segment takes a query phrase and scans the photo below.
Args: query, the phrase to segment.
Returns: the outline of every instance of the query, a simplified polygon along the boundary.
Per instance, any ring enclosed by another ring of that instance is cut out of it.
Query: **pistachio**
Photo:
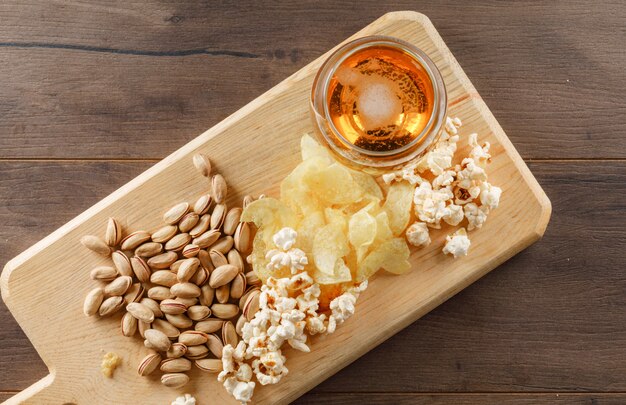
[[[178,281],[182,282],[186,282],[190,280],[195,274],[200,264],[200,260],[196,258],[188,258],[182,262],[179,268],[176,276],[177,276]]]
[[[192,364],[190,360],[180,357],[182,358],[167,358],[161,361],[160,371],[167,373],[174,373],[188,371],[191,369]]]
[[[124,301],[123,297],[119,296],[114,296],[108,298],[103,301],[99,308],[99,315],[103,317],[111,315],[120,310],[124,306]]]
[[[226,217],[227,210],[227,206],[219,202],[214,208],[211,215],[210,224],[210,228],[214,230],[220,229]]]
[[[124,336],[129,337],[134,336],[137,331],[138,327],[138,322],[136,318],[128,312],[123,315],[121,322],[121,331]]]
[[[213,244],[210,248],[211,250],[218,251],[224,254],[224,255],[228,253],[228,251],[230,251],[234,244],[234,239],[230,236],[226,236],[221,238]]]
[[[190,306],[187,310],[187,314],[190,319],[194,321],[200,321],[206,319],[210,317],[211,313],[210,309],[206,306],[202,305],[193,305],[195,306]]]
[[[220,303],[224,304],[228,302],[230,295],[230,284],[226,284],[216,288],[215,295],[216,300]]]
[[[250,224],[243,222],[238,225],[233,237],[234,237],[234,244],[236,249],[241,253],[246,254],[250,251],[251,245],[251,233]]]
[[[128,276],[120,276],[108,284],[104,287],[104,291],[105,295],[110,296],[123,296],[132,284],[132,278]]]
[[[235,249],[231,249],[226,256],[229,264],[236,266],[240,272],[243,272],[244,268],[244,263],[242,258],[239,252]]]
[[[111,252],[111,249],[103,240],[96,236],[90,235],[85,235],[79,240],[83,245],[94,252],[106,257],[110,256]]]
[[[178,259],[178,255],[174,252],[165,252],[152,257],[147,260],[147,264],[153,269],[167,269]]]
[[[254,271],[250,271],[245,274],[246,280],[246,284],[249,285],[261,285],[261,281],[260,280]]]
[[[206,248],[210,246],[216,242],[220,238],[221,234],[219,230],[214,229],[205,232],[193,240],[192,243],[202,248]]]
[[[105,234],[105,241],[108,246],[113,247],[117,246],[120,242],[122,238],[122,229],[120,223],[116,219],[112,217],[108,219],[107,226]]]
[[[207,343],[206,345],[213,355],[214,355],[218,358],[221,358],[224,346],[224,345],[221,340],[217,335],[213,334],[209,334],[208,337]]]
[[[144,322],[148,323],[152,323],[155,318],[154,314],[152,310],[146,306],[137,302],[133,302],[127,305],[126,310],[134,317]]]
[[[164,243],[170,240],[178,231],[178,227],[174,225],[166,225],[156,230],[152,235],[152,241],[158,243]]]
[[[223,370],[222,361],[221,359],[208,359],[199,359],[194,362],[197,368],[201,369],[200,370],[212,373],[218,373]]]
[[[141,257],[134,256],[130,258],[130,261],[133,272],[139,281],[143,283],[147,283],[150,279],[151,271],[149,266],[147,262]]]
[[[146,376],[150,374],[156,370],[159,365],[161,361],[161,355],[153,351],[151,351],[148,355],[143,358],[138,367],[137,372],[140,376]]]
[[[191,236],[187,233],[181,233],[176,235],[165,244],[165,249],[169,251],[179,251],[183,249],[191,240]]]
[[[225,265],[229,264],[227,259],[225,255],[221,252],[216,250],[211,250],[209,253],[212,263],[215,268]],[[213,269],[212,272],[214,271]]]
[[[221,330],[224,322],[223,320],[215,318],[210,318],[205,320],[197,322],[195,326],[194,325],[195,330],[203,332],[208,334],[216,332]]]
[[[158,270],[153,273],[150,277],[150,281],[155,284],[162,286],[168,287],[172,287],[174,285],[178,282],[177,278],[175,274],[168,270]]]
[[[254,318],[254,315],[259,311],[260,292],[259,290],[255,290],[248,296],[244,305],[243,312],[249,322]]]
[[[179,342],[185,344],[188,348],[192,346],[201,345],[205,344],[208,339],[207,334],[203,332],[194,330],[186,331],[181,333],[178,339]]]
[[[242,205],[243,209],[248,208],[246,207],[254,201],[254,199],[252,196],[248,195],[244,196],[244,197],[242,201]]]
[[[170,266],[170,270],[175,273],[177,273],[180,266],[186,259],[180,259],[176,261]]]
[[[226,264],[218,267],[210,274],[209,285],[214,288],[217,288],[226,284],[233,280],[239,272],[238,268],[235,266],[230,264]]]
[[[120,275],[125,276],[133,276],[133,272],[130,260],[123,252],[118,250],[112,253],[111,257],[116,269]]]
[[[206,284],[201,287],[200,303],[202,305],[208,306],[212,305],[215,294],[215,289],[211,287],[207,284]]]
[[[248,288],[247,288],[245,292],[239,300],[239,306],[242,311],[243,311],[244,307],[245,304],[249,295],[256,291],[260,291],[260,288],[256,286],[252,286]]]
[[[227,235],[233,235],[237,227],[240,222],[240,218],[242,213],[242,208],[238,207],[230,209],[227,214],[224,221],[223,228],[223,232]]]
[[[210,253],[205,250],[200,250],[197,257],[200,261],[201,266],[209,272],[213,270],[214,266],[211,260]]]
[[[88,293],[85,299],[83,308],[85,316],[92,316],[96,314],[102,303],[104,299],[104,292],[102,288],[95,288]]]
[[[179,222],[182,218],[189,210],[189,205],[187,202],[183,202],[176,205],[169,210],[164,214],[163,219],[165,223],[173,225]]]
[[[156,255],[160,253],[163,249],[163,245],[159,243],[151,242],[147,242],[135,248],[135,255],[141,257],[151,257]]]
[[[115,268],[108,266],[99,266],[95,268],[90,272],[90,277],[95,280],[107,281],[111,281],[118,277],[118,273]]]
[[[167,358],[179,358],[185,355],[187,351],[187,346],[181,343],[173,343],[169,350],[166,353]]]
[[[196,257],[200,250],[200,247],[192,243],[187,245],[183,248],[181,254],[182,252],[183,257],[188,258]]]
[[[199,299],[194,297],[190,298],[186,298],[178,297],[174,299],[177,301],[189,307],[194,305],[197,304],[198,300]]]
[[[161,301],[165,299],[172,298],[174,298],[173,294],[171,293],[170,288],[162,286],[154,286],[156,287],[151,287],[148,291],[148,297],[157,301]]]
[[[209,214],[205,214],[200,217],[200,218],[198,222],[189,232],[190,235],[194,238],[196,238],[208,230],[210,226],[210,216]]]
[[[226,198],[227,194],[227,186],[226,182],[224,178],[221,174],[217,174],[212,177],[211,183],[212,187],[212,195],[214,200],[219,204],[223,203]]]
[[[169,373],[167,374],[163,374],[161,378],[161,383],[165,386],[171,388],[181,388],[189,382],[189,378],[186,374],[182,373]]]
[[[238,319],[236,324],[235,327],[236,331],[239,336],[242,336],[243,334],[243,327],[247,321],[246,317],[242,314]]]
[[[206,155],[201,153],[196,153],[198,154],[194,154],[192,159],[194,165],[201,175],[208,178],[211,174],[211,164],[209,159]]]
[[[145,231],[138,231],[130,234],[123,238],[121,242],[121,249],[126,251],[135,249],[142,244],[150,240],[151,237],[149,233]]]
[[[238,273],[232,281],[230,285],[230,294],[231,298],[238,299],[242,296],[245,291],[246,287],[246,278],[242,273]]]
[[[209,278],[210,274],[208,270],[201,266],[200,266],[191,281],[192,282],[200,287],[207,283],[207,282]]]
[[[154,329],[149,329],[144,332],[145,339],[155,350],[162,351],[166,351],[171,347],[171,343],[168,337],[162,332],[158,330]]]
[[[229,320],[223,324],[222,331],[222,340],[225,345],[231,345],[232,347],[236,347],[238,342],[238,337],[235,326]]]
[[[158,303],[154,300],[146,297],[141,299],[140,303],[146,306],[150,309],[151,309],[157,319],[158,318],[163,317],[163,314]]]
[[[212,202],[212,198],[210,195],[206,194],[199,197],[194,204],[193,209],[193,211],[197,214],[202,216],[206,214],[209,210]]]
[[[185,282],[174,284],[171,288],[171,293],[178,297],[185,298],[195,298],[200,296],[201,292],[200,288],[196,285],[192,283]]]
[[[178,225],[180,232],[186,233],[193,229],[194,227],[198,222],[200,218],[198,214],[194,212],[189,212],[183,216]]]
[[[166,320],[174,326],[180,329],[186,329],[191,327],[193,323],[193,321],[183,314],[165,314]]]
[[[138,329],[139,333],[142,338],[145,338],[145,331],[151,328],[152,324],[141,321],[138,320]]]
[[[181,314],[187,311],[187,306],[173,299],[166,299],[161,302],[159,306],[160,310],[165,314]]]
[[[196,360],[204,358],[208,356],[209,350],[207,346],[201,345],[197,345],[195,346],[189,346],[187,347],[187,351],[185,355],[185,357],[191,360]]]
[[[124,295],[124,299],[127,304],[135,302],[139,302],[142,299],[145,292],[145,287],[140,283],[133,283]]]
[[[179,329],[166,320],[157,318],[154,321],[152,325],[153,329],[159,330],[163,333],[170,339],[176,339],[180,334]]]
[[[239,308],[237,305],[231,304],[214,303],[211,307],[211,310],[214,316],[223,319],[230,319],[236,316],[239,312]]]

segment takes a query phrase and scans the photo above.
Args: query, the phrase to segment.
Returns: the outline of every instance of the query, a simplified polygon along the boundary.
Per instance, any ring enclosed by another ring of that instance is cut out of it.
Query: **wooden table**
[[[545,238],[304,396],[299,403],[521,404],[622,404],[626,402],[626,128],[626,30],[626,6],[623,2],[545,1],[496,2],[406,1],[384,4],[380,1],[266,2],[240,2],[58,1],[3,1],[0,8],[0,265],[161,159],[385,12],[410,8],[428,15],[551,199],[554,213]],[[47,369],[4,306],[0,302],[0,401],[47,375]]]

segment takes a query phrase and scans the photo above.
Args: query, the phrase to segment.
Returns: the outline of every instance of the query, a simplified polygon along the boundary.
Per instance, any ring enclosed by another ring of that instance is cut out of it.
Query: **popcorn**
[[[296,248],[288,250],[287,252],[282,252],[277,249],[272,249],[266,254],[266,258],[271,259],[267,266],[270,269],[280,269],[286,267],[290,268],[291,273],[295,275],[298,271],[302,271],[308,262],[305,252],[299,249]]]
[[[483,182],[481,186],[480,200],[483,206],[487,207],[490,210],[498,208],[500,198],[502,193],[501,188],[492,185],[487,182]]]
[[[453,226],[457,226],[461,222],[462,222],[464,218],[464,214],[463,207],[455,204],[451,204],[446,207],[447,212],[442,218],[446,223]]]
[[[437,190],[433,190],[431,184],[427,182],[423,182],[415,189],[414,196],[415,212],[420,220],[428,224],[428,226],[438,229],[440,226],[440,222],[443,217],[449,214],[447,208],[447,203],[453,196],[451,190],[447,188]]]
[[[405,235],[408,242],[412,245],[417,247],[422,246],[426,246],[430,244],[431,240],[429,236],[429,230],[426,224],[422,222],[415,222],[407,228]]]
[[[468,252],[470,245],[470,241],[468,237],[465,228],[461,228],[449,236],[446,237],[446,243],[443,249],[443,254],[452,254],[455,259],[461,256],[466,256]]]
[[[196,405],[196,400],[192,395],[188,394],[184,394],[184,396],[177,397],[171,404],[172,405]]]
[[[281,378],[288,373],[288,369],[284,365],[286,358],[281,354],[280,350],[265,353],[260,358],[253,361],[252,366],[257,379],[261,385],[275,384],[280,381]]]
[[[464,214],[468,221],[468,231],[475,229],[481,228],[486,220],[489,209],[483,206],[479,207],[474,203],[469,203],[464,206]]]
[[[286,226],[276,233],[273,237],[273,241],[275,245],[284,251],[288,251],[296,242],[297,234],[295,230]]]
[[[218,376],[218,381],[222,382],[226,390],[237,400],[244,404],[251,400],[254,388],[256,384],[250,381],[252,378],[252,371],[249,365],[244,362],[246,350],[246,345],[244,341],[240,341],[235,349],[229,344],[224,347],[222,353],[222,361],[223,369]]]
[[[483,168],[490,162],[491,156],[489,153],[490,146],[490,142],[485,142],[482,146],[478,144],[477,139],[478,136],[475,132],[469,135],[468,142],[472,149],[469,156],[475,161]]]

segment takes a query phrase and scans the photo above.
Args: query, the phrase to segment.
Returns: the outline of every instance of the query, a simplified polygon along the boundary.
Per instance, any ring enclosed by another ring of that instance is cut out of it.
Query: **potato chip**
[[[320,145],[317,141],[307,134],[301,138],[301,150],[302,160],[305,161],[314,157],[318,157],[328,161],[329,164],[334,160],[326,148]]]
[[[376,215],[377,227],[377,232],[374,244],[378,245],[389,239],[393,238],[393,234],[389,224],[389,218],[386,211],[382,211]]]
[[[325,285],[343,283],[347,282],[352,281],[352,276],[349,268],[343,259],[337,259],[335,263],[333,274],[330,275],[323,272],[316,268],[313,273],[313,277],[318,284]]]
[[[240,220],[243,222],[253,222],[259,228],[270,227],[278,230],[284,227],[290,227],[295,228],[297,224],[297,219],[293,211],[282,202],[273,198],[264,198],[255,201],[250,204],[244,209]]]
[[[320,203],[317,198],[312,192],[305,182],[305,178],[316,177],[319,172],[331,163],[327,160],[315,156],[301,163],[281,182],[281,200],[298,213],[303,214],[318,207]]]
[[[403,233],[403,232],[410,223],[412,203],[414,190],[413,186],[406,182],[396,182],[389,188],[383,208],[388,214],[390,227],[394,235],[398,236]]]
[[[374,241],[377,231],[377,220],[367,211],[368,206],[353,215],[349,220],[348,237],[350,242],[354,248],[367,247]]]
[[[384,197],[382,191],[380,187],[376,181],[373,176],[363,172],[355,170],[349,170],[352,176],[354,181],[359,185],[362,190],[365,197],[372,201],[381,201]]]
[[[343,233],[347,233],[348,225],[348,219],[346,214],[342,210],[334,208],[326,208],[324,211],[326,222],[328,224],[334,224],[339,226]]]
[[[304,180],[313,194],[317,196],[322,201],[329,205],[336,204],[348,204],[357,201],[362,197],[363,193],[360,187],[353,179],[348,169],[338,163],[334,163],[320,171],[314,176],[307,176]]]
[[[309,211],[306,215],[300,222],[297,229],[297,239],[296,246],[297,246],[308,254],[312,251],[314,240],[319,229],[325,226],[325,219],[324,214],[320,211]]]
[[[410,269],[410,264],[408,260],[410,252],[405,240],[401,238],[393,238],[375,247],[362,262],[358,264],[356,281],[360,282],[369,278],[382,268],[394,274],[402,274]]]
[[[316,267],[322,272],[328,275],[333,275],[337,259],[341,258],[349,252],[349,246],[345,235],[340,226],[331,223],[321,228],[315,236],[312,251],[313,259]]]

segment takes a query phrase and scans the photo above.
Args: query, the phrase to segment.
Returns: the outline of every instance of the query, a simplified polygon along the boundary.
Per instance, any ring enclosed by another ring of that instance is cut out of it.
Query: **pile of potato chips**
[[[266,198],[255,201],[244,210],[241,221],[252,222],[258,227],[250,260],[257,275],[264,281],[270,276],[287,277],[290,269],[271,270],[267,268],[268,260],[265,253],[274,248],[272,236],[285,226],[297,230],[297,241],[295,246],[303,250],[307,255],[309,263],[305,269],[322,287],[345,286],[366,280],[382,268],[390,273],[401,274],[411,269],[408,260],[410,252],[403,233],[410,221],[414,187],[405,182],[398,182],[388,187],[386,199],[377,181],[368,174],[350,169],[335,161],[327,150],[306,134],[301,140],[302,162],[282,181],[280,199]]]

